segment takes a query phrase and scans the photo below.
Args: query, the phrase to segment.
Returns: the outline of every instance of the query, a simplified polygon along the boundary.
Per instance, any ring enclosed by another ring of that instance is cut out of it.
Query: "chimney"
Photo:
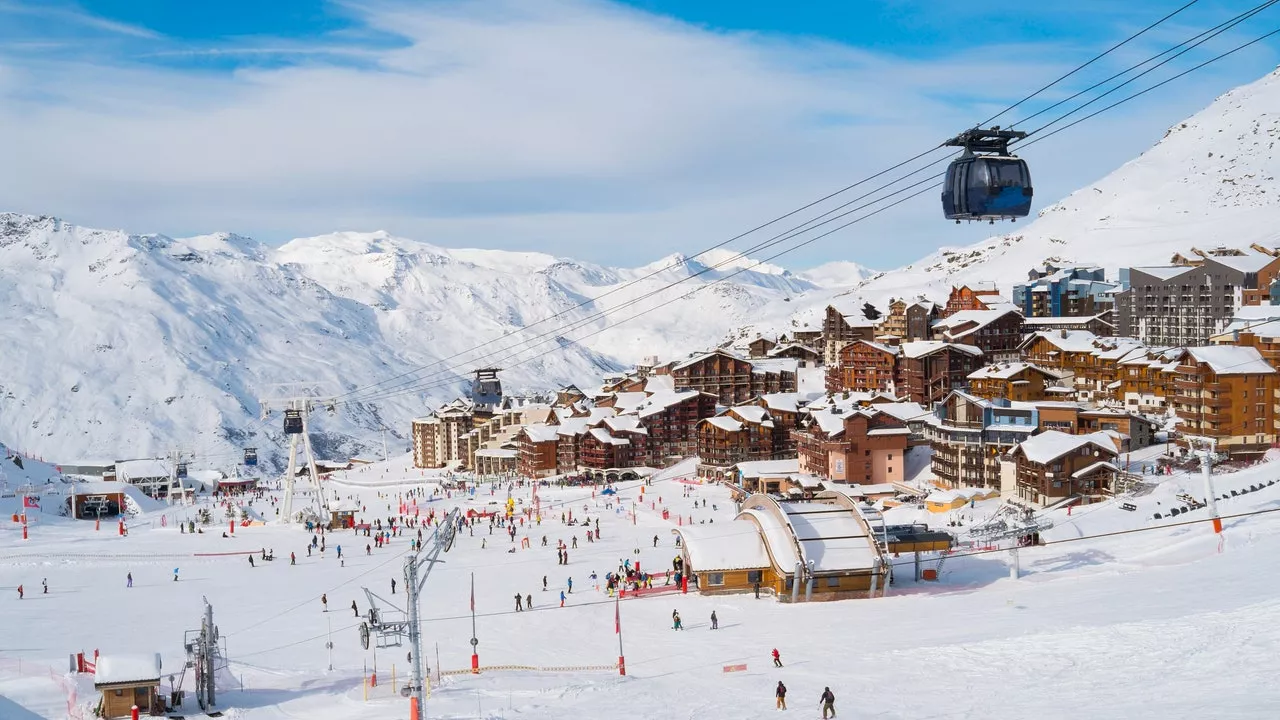
[[[1059,330],[1059,334],[1061,339],[1066,339],[1068,335],[1068,330],[1064,328]]]

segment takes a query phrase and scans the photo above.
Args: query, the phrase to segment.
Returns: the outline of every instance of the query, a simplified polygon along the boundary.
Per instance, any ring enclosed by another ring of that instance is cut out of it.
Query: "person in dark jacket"
[[[777,709],[786,710],[786,705],[785,698],[787,689],[783,682],[779,680],[775,693]]]
[[[825,687],[823,693],[820,698],[820,705],[822,708],[824,720],[836,717],[834,706],[835,698],[829,687]]]

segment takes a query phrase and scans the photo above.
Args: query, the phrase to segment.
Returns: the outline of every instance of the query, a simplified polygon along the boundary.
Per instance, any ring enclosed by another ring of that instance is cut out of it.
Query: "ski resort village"
[[[0,328],[0,719],[458,720],[832,718],[1275,718],[1280,701],[1270,666],[1280,650],[1280,152],[1280,74],[1273,5],[1138,2],[1089,14],[1089,29],[1030,7],[1025,28],[979,13],[993,40],[950,34],[906,4],[867,1],[847,23],[876,29],[876,42],[763,9],[750,25],[675,3],[310,3],[294,17],[236,3],[188,23],[134,3],[0,4],[0,135],[21,139],[1,177]],[[181,234],[214,216],[249,233]],[[320,20],[323,47],[278,28]],[[932,36],[959,55],[915,56]],[[101,230],[116,224],[176,233]]]

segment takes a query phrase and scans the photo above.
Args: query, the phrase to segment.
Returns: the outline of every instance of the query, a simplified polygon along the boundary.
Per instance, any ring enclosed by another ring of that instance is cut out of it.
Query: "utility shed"
[[[103,655],[97,659],[93,686],[102,693],[101,705],[103,718],[127,718],[131,716],[131,708],[136,704],[141,714],[164,714],[164,702],[159,696],[161,669],[161,659],[159,653],[139,655]]]

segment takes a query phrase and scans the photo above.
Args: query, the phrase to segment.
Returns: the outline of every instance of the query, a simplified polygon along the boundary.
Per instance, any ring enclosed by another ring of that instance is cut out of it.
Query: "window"
[[[840,577],[830,577],[826,579],[826,584],[828,588],[838,588],[840,584]]]
[[[888,453],[888,455],[887,459],[889,460],[893,460],[893,453]]]
[[[714,586],[719,586],[724,585],[724,577],[723,573],[708,573],[707,576],[709,585]]]
[[[762,581],[762,571],[757,570],[755,571],[748,571],[748,582],[757,583]]]

